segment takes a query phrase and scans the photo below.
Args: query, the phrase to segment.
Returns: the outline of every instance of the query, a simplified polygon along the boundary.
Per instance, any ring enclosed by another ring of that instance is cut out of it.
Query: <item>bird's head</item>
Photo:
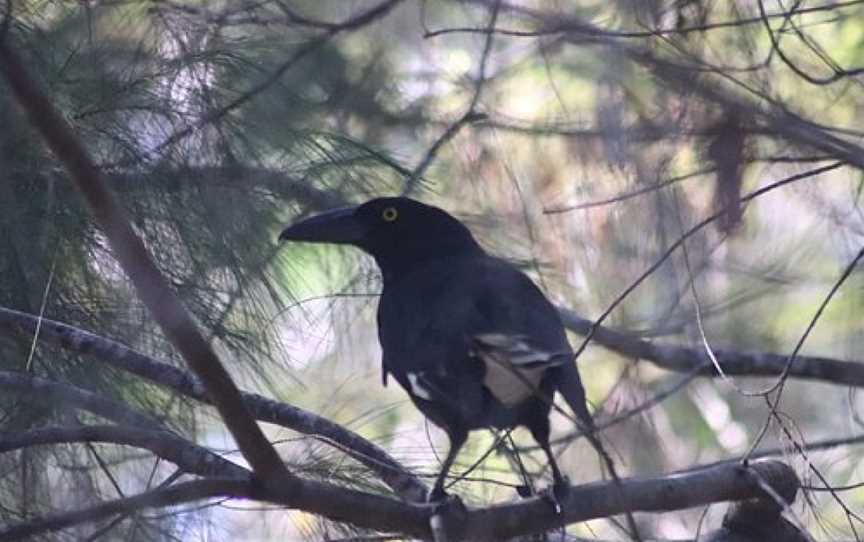
[[[390,271],[396,272],[405,270],[418,262],[434,258],[450,257],[483,252],[467,228],[458,220],[441,209],[405,197],[374,198],[360,206],[332,210],[302,220],[286,228],[279,236],[279,241],[290,241],[343,244],[359,247],[374,257],[386,275]]]

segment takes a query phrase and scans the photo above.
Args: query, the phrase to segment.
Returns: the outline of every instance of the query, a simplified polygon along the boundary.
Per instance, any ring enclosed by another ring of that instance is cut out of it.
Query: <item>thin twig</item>
[[[593,337],[596,327],[601,324],[624,299],[652,274],[691,236],[726,213],[732,204],[729,204],[690,228],[680,237],[644,272],[621,293],[593,323],[591,328],[574,354],[577,358],[584,350]],[[844,166],[844,162],[835,162],[828,165],[791,176],[767,185],[740,198],[733,205],[739,205],[754,199],[766,193],[800,180],[810,178]]]

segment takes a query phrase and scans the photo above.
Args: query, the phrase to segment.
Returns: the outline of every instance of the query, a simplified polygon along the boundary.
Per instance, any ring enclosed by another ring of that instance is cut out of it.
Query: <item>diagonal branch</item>
[[[834,1],[821,5],[804,7],[799,3],[787,11],[769,13],[758,17],[746,17],[678,27],[662,27],[636,31],[599,28],[595,31],[610,38],[627,39],[634,39],[657,38],[665,36],[682,36],[692,33],[703,33],[717,29],[732,28],[740,28],[752,25],[763,24],[763,19],[789,18],[789,16],[838,11],[843,8],[852,7],[862,4],[864,0],[849,0],[840,2]],[[512,37],[529,37],[533,38],[562,33],[568,29],[566,21],[559,24],[551,22],[542,25],[535,30],[523,30],[499,28],[493,29],[473,27],[449,27],[436,30],[427,30],[422,37],[427,39],[449,34],[462,33],[476,34],[493,32],[500,35]]]
[[[108,189],[102,174],[68,124],[30,77],[17,54],[6,43],[0,43],[0,67],[19,105],[26,111],[32,124],[41,134],[46,144],[62,162],[85,197],[90,209],[106,236],[116,258],[167,337],[206,386],[221,416],[244,456],[248,460],[259,479],[268,484],[299,486],[300,480],[290,474],[276,452],[248,411],[237,388],[210,345],[206,342],[189,314],[171,289],[131,226],[125,212]]]

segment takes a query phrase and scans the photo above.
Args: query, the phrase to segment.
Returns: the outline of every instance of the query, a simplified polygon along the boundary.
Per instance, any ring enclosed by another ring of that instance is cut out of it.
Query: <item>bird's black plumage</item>
[[[379,337],[383,352],[383,379],[391,374],[408,393],[413,403],[428,419],[445,430],[452,445],[430,496],[433,501],[444,497],[444,478],[470,430],[489,427],[502,428],[526,426],[548,456],[557,487],[566,485],[549,447],[549,413],[554,392],[560,392],[586,430],[594,428],[587,408],[583,389],[558,312],[530,279],[511,264],[486,254],[463,224],[442,210],[407,198],[379,198],[353,208],[327,212],[292,225],[283,231],[279,240],[338,243],[354,245],[373,255],[383,274],[383,289],[378,309]]]

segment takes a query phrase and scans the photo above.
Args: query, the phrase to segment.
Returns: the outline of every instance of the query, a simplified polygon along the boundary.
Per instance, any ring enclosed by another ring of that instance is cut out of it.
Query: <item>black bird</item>
[[[406,198],[379,198],[355,207],[330,211],[295,223],[281,233],[280,240],[355,245],[374,257],[383,274],[383,289],[378,308],[379,339],[383,350],[383,383],[391,374],[408,393],[413,403],[424,415],[448,434],[451,446],[428,500],[435,502],[445,499],[444,483],[452,463],[471,429],[526,426],[548,457],[554,478],[554,495],[565,493],[569,483],[559,470],[549,444],[550,425],[548,418],[554,392],[560,392],[585,431],[593,432],[593,422],[585,401],[585,394],[561,320],[555,308],[529,278],[511,264],[487,254],[475,240],[466,226],[443,210]]]

